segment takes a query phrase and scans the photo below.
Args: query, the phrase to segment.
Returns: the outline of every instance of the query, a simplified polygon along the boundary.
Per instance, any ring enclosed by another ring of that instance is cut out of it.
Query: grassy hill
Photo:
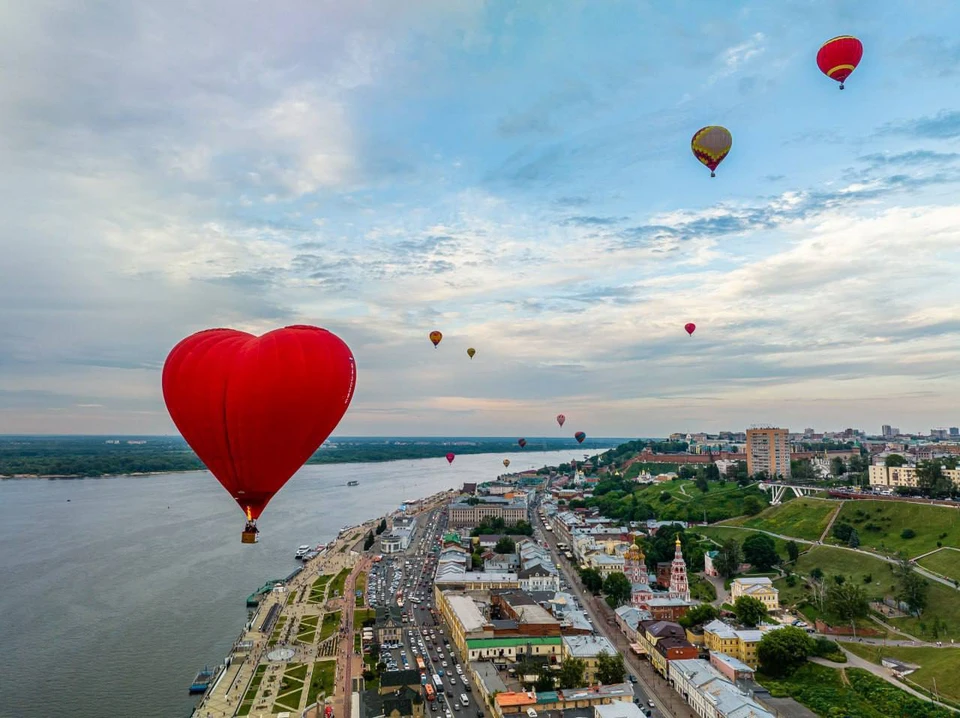
[[[793,571],[805,577],[816,567],[820,568],[829,580],[835,575],[839,574],[864,587],[869,598],[876,601],[895,593],[895,582],[891,564],[865,554],[824,545],[814,547],[799,557]],[[935,616],[944,623],[939,639],[960,639],[960,591],[929,580],[928,606],[921,617],[890,618],[887,622],[919,638],[934,640],[932,621]],[[774,583],[780,591],[781,604],[793,605],[810,601],[810,593],[805,587],[803,581],[798,581],[794,587],[788,586],[785,579],[779,579]]]
[[[960,703],[960,649],[924,647],[887,647],[879,645],[852,643],[845,643],[844,647],[856,655],[879,665],[882,657],[889,657],[922,667],[915,672],[909,675],[908,680],[919,685],[932,693],[936,689],[942,699]]]
[[[712,539],[721,544],[728,539],[732,538],[741,544],[751,535],[758,531],[735,528],[721,525],[714,525],[712,526],[698,526],[691,529],[691,531]],[[786,548],[786,540],[775,537],[771,537],[775,544],[777,552],[783,560],[788,560],[788,555]],[[803,550],[803,544],[800,549]]]
[[[831,515],[840,506],[837,502],[812,498],[796,498],[778,506],[773,506],[753,517],[736,519],[728,523],[749,528],[755,528],[812,541],[818,540],[829,522]]]
[[[960,581],[960,550],[956,550],[952,548],[945,547],[940,550],[918,561],[920,565],[943,576],[956,581]]]
[[[881,553],[892,554],[902,551],[910,558],[936,549],[938,541],[947,546],[960,547],[960,510],[946,507],[904,502],[884,501],[857,501],[845,502],[836,523],[847,522],[856,528],[860,541],[861,547],[875,550]],[[908,528],[916,534],[911,538],[906,538],[903,533]]]

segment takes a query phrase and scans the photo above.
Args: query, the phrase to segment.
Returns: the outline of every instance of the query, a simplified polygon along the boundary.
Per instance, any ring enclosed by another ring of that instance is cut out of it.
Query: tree
[[[365,538],[363,547],[365,551],[370,549],[374,545],[375,541],[374,535],[372,531],[368,531],[368,532]]]
[[[535,691],[540,692],[545,692],[555,690],[555,681],[556,679],[554,674],[547,664],[541,664],[539,669],[534,687]]]
[[[511,554],[515,552],[516,548],[514,540],[508,536],[502,536],[495,545],[494,551],[499,554]]]
[[[917,485],[932,497],[949,495],[953,487],[952,480],[946,476],[943,470],[943,461],[939,459],[918,462],[916,469]]]
[[[588,568],[580,571],[580,576],[585,588],[595,594],[599,594],[603,586],[603,579],[597,570],[593,568]]]
[[[678,622],[685,628],[692,628],[703,624],[713,620],[719,616],[719,610],[714,606],[708,603],[701,603],[690,608],[685,615],[680,618]]]
[[[619,684],[624,682],[626,674],[626,670],[622,654],[617,653],[612,656],[605,651],[601,651],[597,656],[597,662],[596,677],[598,682],[605,685]]]
[[[743,512],[747,515],[754,515],[763,510],[763,505],[760,499],[753,495],[747,495],[743,501]]]
[[[566,689],[583,687],[585,680],[586,664],[585,660],[576,658],[567,658],[562,664],[557,676],[557,684],[560,689]]]
[[[796,542],[791,540],[786,543],[786,550],[788,554],[789,560],[792,562],[796,562],[798,558],[799,554],[799,547]]]
[[[842,457],[833,457],[831,460],[831,474],[835,477],[842,477],[847,471],[847,467]]]
[[[721,477],[719,469],[715,463],[709,463],[705,468],[705,477],[710,481],[717,481],[721,480]]]
[[[603,591],[606,595],[607,602],[612,608],[616,608],[630,601],[632,596],[632,585],[623,572],[613,572],[607,576],[603,584]]]
[[[376,534],[379,535],[386,531],[387,527],[387,523],[384,517],[379,524],[376,530]]]
[[[747,626],[754,627],[758,625],[767,614],[767,609],[761,601],[751,596],[740,596],[734,604],[734,612],[738,620],[743,624]]]
[[[703,493],[707,493],[709,490],[709,485],[708,480],[705,474],[698,474],[695,481],[695,486]]]
[[[897,454],[889,454],[885,459],[885,467],[900,467],[904,466],[907,462],[904,456]]]
[[[745,560],[761,570],[767,570],[779,563],[779,558],[773,538],[765,534],[759,533],[753,533],[744,540],[742,547],[743,553]]]
[[[860,544],[859,536],[856,530],[852,529],[849,536],[848,540],[847,545],[852,548],[858,548]]]
[[[713,561],[714,566],[720,574],[726,578],[731,578],[736,574],[743,559],[742,551],[739,544],[736,540],[731,538],[726,540],[719,551],[717,556]]]
[[[894,570],[899,580],[896,596],[897,600],[904,602],[915,616],[920,616],[927,605],[929,585],[925,579],[913,570],[913,566],[909,559],[901,554],[900,559]]]
[[[786,626],[774,631],[770,631],[763,635],[757,649],[758,660],[763,673],[773,677],[788,676],[806,662],[807,658],[814,650],[815,644],[813,639],[803,630],[794,626]]]
[[[857,618],[865,617],[869,611],[869,602],[865,591],[863,587],[852,582],[845,582],[841,584],[836,584],[828,588],[826,594],[826,608],[835,617],[844,621],[852,621]]]

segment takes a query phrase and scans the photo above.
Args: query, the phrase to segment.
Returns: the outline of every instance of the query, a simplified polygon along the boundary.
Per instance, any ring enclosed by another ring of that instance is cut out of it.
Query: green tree
[[[719,610],[714,606],[708,603],[701,603],[690,608],[685,615],[680,618],[678,622],[685,628],[692,628],[703,624],[713,620],[719,616]]]
[[[831,460],[831,474],[835,477],[842,477],[847,471],[847,467],[842,457],[833,457]]]
[[[847,545],[852,548],[858,548],[860,544],[860,541],[858,533],[855,529],[852,529],[849,536],[848,540]]]
[[[726,578],[731,578],[736,574],[743,560],[743,556],[740,545],[736,540],[731,538],[726,540],[719,551],[717,556],[713,561],[714,566],[720,574]]]
[[[599,572],[593,568],[587,568],[580,571],[580,576],[585,588],[595,594],[599,594],[602,589],[604,581]]]
[[[626,672],[623,656],[618,653],[611,655],[605,651],[601,651],[597,656],[597,660],[596,677],[598,682],[605,685],[610,685],[624,683]]]
[[[576,658],[567,658],[562,664],[557,676],[558,689],[567,689],[583,687],[585,682],[586,663],[585,660]]]
[[[370,549],[374,545],[375,541],[374,535],[372,531],[368,531],[368,532],[365,538],[363,547],[365,551]]]
[[[773,677],[789,676],[806,662],[807,658],[814,650],[815,644],[812,638],[803,630],[794,626],[786,626],[777,630],[768,632],[764,634],[758,646],[757,653],[761,669],[766,674]]]
[[[385,518],[381,520],[381,521],[377,527],[376,534],[379,535],[386,531],[387,527],[387,523]]]
[[[929,583],[915,571],[910,560],[901,554],[899,561],[894,570],[898,580],[898,589],[895,597],[900,601],[906,603],[911,613],[919,617],[927,606],[928,600]]]
[[[695,486],[703,493],[707,493],[709,490],[709,484],[705,474],[698,474],[695,481]]]
[[[614,572],[609,574],[603,583],[603,591],[606,596],[607,602],[612,608],[616,608],[630,601],[632,594],[632,585],[623,572]]]
[[[779,563],[779,558],[773,538],[765,534],[759,533],[753,533],[746,538],[743,542],[742,549],[745,560],[761,570],[767,570]]]
[[[767,614],[767,609],[761,601],[751,596],[741,596],[734,602],[734,612],[738,620],[743,624],[747,626],[754,627],[760,624],[760,623]]]
[[[502,536],[495,545],[494,551],[499,554],[511,554],[515,552],[516,548],[514,540],[508,536]]]
[[[719,469],[715,463],[709,463],[705,468],[705,476],[707,480],[712,481],[720,481],[721,477]]]
[[[946,476],[943,470],[943,460],[935,459],[919,462],[916,468],[917,486],[929,495],[936,497],[949,495],[953,487],[952,480]]]
[[[535,691],[540,692],[545,692],[555,690],[555,681],[556,679],[554,674],[547,664],[541,664],[539,669],[534,687]]]
[[[897,454],[889,454],[885,459],[885,467],[900,467],[905,466],[907,462],[904,456]]]
[[[852,621],[857,618],[865,617],[869,611],[869,602],[865,591],[863,587],[852,582],[845,582],[841,584],[835,584],[829,587],[826,592],[826,605],[828,612],[837,618],[844,621]]]
[[[764,507],[760,499],[756,496],[752,495],[747,495],[743,501],[743,512],[747,515],[755,515],[761,511]]]
[[[796,542],[791,540],[786,543],[786,549],[788,557],[791,562],[796,562],[798,558],[799,554],[799,547]]]

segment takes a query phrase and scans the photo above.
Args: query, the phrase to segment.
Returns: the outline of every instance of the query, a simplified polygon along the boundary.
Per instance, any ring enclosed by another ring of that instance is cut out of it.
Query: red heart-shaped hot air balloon
[[[693,323],[687,323],[684,327],[685,331],[689,334],[687,335],[692,335],[696,329],[696,325]]]
[[[162,381],[164,399],[171,418],[188,444],[246,513],[250,529],[269,501],[329,436],[344,415],[353,396],[356,378],[355,358],[345,343],[327,330],[310,326],[290,326],[259,336],[230,329],[207,329],[184,339],[172,349],[164,365]]]
[[[452,464],[455,458],[455,454],[451,452],[446,454],[446,458],[448,462],[448,463]]]

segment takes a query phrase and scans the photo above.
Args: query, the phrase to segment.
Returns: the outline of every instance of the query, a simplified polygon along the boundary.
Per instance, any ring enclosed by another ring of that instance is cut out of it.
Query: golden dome
[[[625,558],[636,561],[641,558],[642,554],[639,548],[634,544],[626,551]]]

